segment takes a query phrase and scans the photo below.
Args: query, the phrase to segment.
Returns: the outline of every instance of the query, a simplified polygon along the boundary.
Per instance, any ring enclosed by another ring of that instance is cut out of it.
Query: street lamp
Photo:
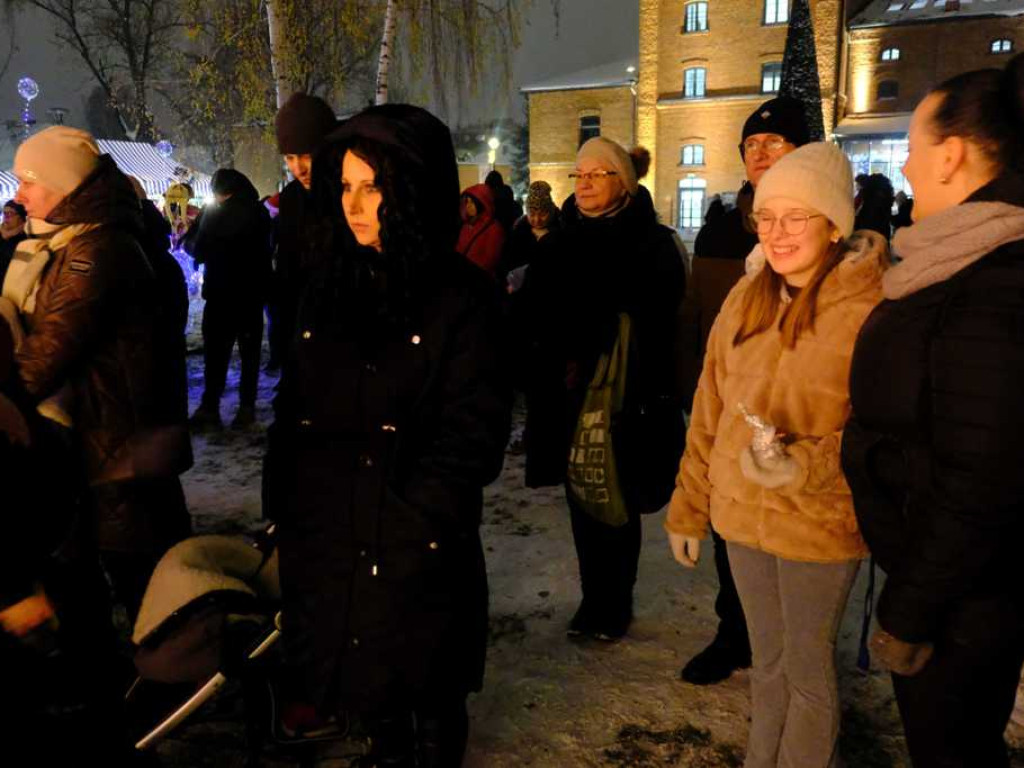
[[[487,140],[487,145],[489,148],[488,161],[492,169],[494,168],[496,161],[497,151],[501,144],[500,140],[496,136],[492,136]]]

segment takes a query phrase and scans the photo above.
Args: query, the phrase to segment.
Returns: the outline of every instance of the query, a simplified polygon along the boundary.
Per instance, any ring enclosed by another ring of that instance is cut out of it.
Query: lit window
[[[878,100],[887,99],[894,99],[898,97],[899,89],[898,81],[893,80],[885,80],[878,83],[877,96]]]
[[[704,166],[704,145],[700,144],[687,144],[682,147],[680,164],[687,166]]]
[[[765,0],[764,11],[764,25],[783,24],[788,23],[789,17],[789,0]]]
[[[683,95],[687,98],[700,98],[705,96],[706,90],[706,69],[702,67],[695,67],[693,68],[687,68],[684,73],[684,88]]]
[[[883,62],[895,62],[900,60],[901,56],[901,50],[897,47],[891,47],[883,50],[879,59]]]
[[[678,181],[678,227],[682,229],[697,230],[702,224],[703,211],[707,184],[704,179],[690,178]]]
[[[781,62],[770,62],[762,65],[761,76],[762,80],[761,87],[761,93],[778,93],[781,84],[782,66]]]
[[[685,24],[684,29],[687,33],[691,32],[706,31],[708,28],[708,2],[693,2],[685,5]]]
[[[579,122],[579,145],[581,145],[590,139],[601,135],[601,120],[599,115],[591,115],[589,116],[581,116]]]
[[[898,1],[890,3],[887,9],[887,12],[897,12],[903,10],[905,4],[902,0],[898,0]]]
[[[924,8],[928,5],[929,0],[914,0],[909,7],[909,10],[920,10]]]
[[[1013,48],[1013,43],[1011,39],[1001,39],[993,40],[990,46],[990,52],[994,54],[999,54],[1012,52]]]

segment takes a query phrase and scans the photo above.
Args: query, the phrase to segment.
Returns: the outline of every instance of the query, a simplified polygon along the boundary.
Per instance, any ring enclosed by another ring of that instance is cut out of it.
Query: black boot
[[[680,675],[683,680],[694,685],[712,685],[727,679],[736,670],[749,668],[751,664],[751,653],[749,645],[732,644],[724,640],[719,633],[710,645],[691,659],[683,668]]]
[[[418,760],[417,764],[418,768],[459,768],[462,763],[468,737],[468,718],[464,699],[446,707],[442,711],[430,712],[422,711],[417,712],[417,732],[416,736]]]
[[[412,712],[405,712],[400,714],[365,717],[362,722],[370,738],[370,750],[364,761],[366,765],[375,768],[416,768],[416,742]]]

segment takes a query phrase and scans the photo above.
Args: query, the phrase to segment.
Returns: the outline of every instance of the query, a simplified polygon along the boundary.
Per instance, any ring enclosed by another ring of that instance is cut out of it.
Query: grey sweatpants
[[[753,661],[751,676],[752,716],[744,768],[835,768],[840,765],[836,752],[840,715],[835,664],[835,645],[839,626],[860,561],[820,564],[787,560],[730,542],[728,548],[730,563],[748,625]]]

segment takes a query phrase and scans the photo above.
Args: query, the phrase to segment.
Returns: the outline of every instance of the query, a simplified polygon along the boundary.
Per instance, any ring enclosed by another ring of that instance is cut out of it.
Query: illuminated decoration
[[[36,81],[28,77],[19,79],[17,87],[19,95],[29,103],[39,96],[39,87]]]
[[[158,154],[165,159],[169,159],[173,153],[174,149],[173,145],[168,140],[162,140],[156,143],[155,148]]]
[[[24,77],[18,80],[17,89],[18,93],[24,101],[21,117],[23,129],[24,138],[28,138],[32,126],[36,121],[31,112],[31,103],[39,94],[39,87],[36,81],[29,77]]]

